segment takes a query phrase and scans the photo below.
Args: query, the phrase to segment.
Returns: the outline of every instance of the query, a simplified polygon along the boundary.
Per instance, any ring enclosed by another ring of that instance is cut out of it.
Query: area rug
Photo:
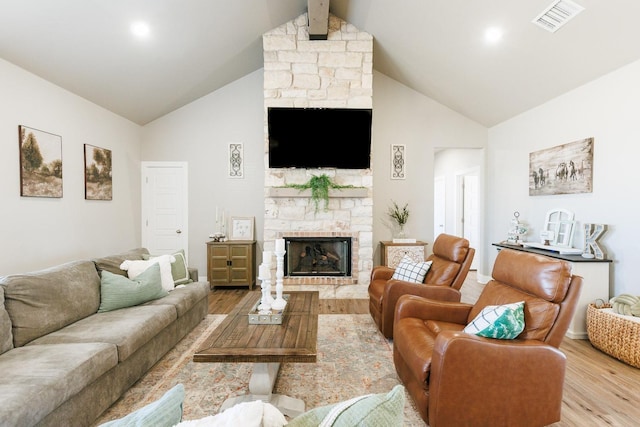
[[[319,316],[317,354],[317,363],[288,363],[282,364],[273,392],[303,399],[308,409],[338,402],[368,393],[387,393],[399,382],[392,360],[392,344],[381,335],[368,314],[330,314]],[[121,417],[157,399],[176,384],[182,383],[185,389],[183,420],[193,420],[217,413],[226,398],[247,393],[252,367],[251,363],[197,363],[192,361],[192,356],[209,333],[224,319],[225,315],[209,315],[196,328],[161,360],[97,420],[96,425]],[[417,412],[409,395],[406,394],[404,427],[425,426]]]

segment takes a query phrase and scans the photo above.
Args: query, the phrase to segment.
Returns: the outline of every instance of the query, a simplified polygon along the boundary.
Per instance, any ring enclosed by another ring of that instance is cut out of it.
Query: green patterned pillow
[[[143,272],[132,279],[103,270],[101,274],[101,300],[98,312],[105,312],[141,304],[145,302],[160,298],[169,295],[167,291],[163,290],[161,280],[159,263],[154,263]]]
[[[100,425],[99,427],[171,427],[176,425],[181,422],[183,411],[183,403],[185,395],[184,385],[178,384],[163,395],[160,399],[145,406],[120,419],[114,420]]]
[[[287,427],[315,427],[320,425],[338,427],[369,426],[402,426],[404,419],[405,392],[403,385],[396,385],[389,393],[365,395],[340,403],[316,408],[304,413],[288,422]]]
[[[170,254],[175,257],[175,262],[171,263],[171,271],[175,286],[176,285],[185,284],[193,281],[190,277],[187,264],[185,252],[183,249],[178,251]],[[144,254],[142,259],[147,260],[157,257],[157,255],[152,255]]]
[[[524,301],[496,306],[487,306],[464,328],[464,332],[490,338],[501,339],[515,339],[524,329]]]

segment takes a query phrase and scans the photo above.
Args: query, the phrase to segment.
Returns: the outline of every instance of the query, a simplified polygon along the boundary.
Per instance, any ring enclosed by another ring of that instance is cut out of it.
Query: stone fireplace
[[[330,14],[327,40],[309,40],[307,14],[303,15],[263,35],[264,61],[264,106],[265,190],[264,250],[275,250],[275,239],[287,238],[296,243],[304,240],[308,243],[325,243],[329,240],[346,239],[350,241],[350,250],[340,256],[349,256],[349,261],[341,259],[343,271],[339,274],[334,271],[311,271],[306,274],[291,273],[284,277],[284,285],[330,284],[335,285],[368,284],[373,263],[373,242],[372,169],[268,169],[267,111],[269,107],[322,108],[372,108],[373,50],[373,36]],[[352,189],[336,190],[331,193],[327,208],[316,209],[308,194],[291,188],[282,188],[289,184],[304,184],[313,175],[327,174],[336,184],[357,187]],[[310,244],[299,247],[294,245],[288,259],[292,264]],[[304,142],[304,133],[299,136]]]

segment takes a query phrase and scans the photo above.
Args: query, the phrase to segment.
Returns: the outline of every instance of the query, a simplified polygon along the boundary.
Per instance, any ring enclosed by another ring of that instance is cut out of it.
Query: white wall
[[[145,126],[143,130],[142,159],[146,161],[187,161],[189,165],[189,264],[198,268],[201,276],[206,275],[206,242],[214,227],[215,207],[225,208],[228,215],[256,217],[256,236],[259,251],[263,246],[264,181],[263,92],[262,69],[231,84]],[[374,242],[391,239],[391,232],[381,222],[386,219],[386,212],[392,198],[399,203],[408,202],[412,214],[406,231],[419,239],[432,243],[433,231],[433,171],[434,147],[485,148],[488,129],[379,73],[374,72],[373,129],[372,157],[374,172],[373,198],[374,202]],[[227,179],[226,153],[228,142],[244,142],[245,179]],[[407,180],[390,180],[390,143],[407,143]],[[379,247],[375,247],[374,264],[379,263]]]
[[[261,254],[264,207],[264,141],[263,70],[260,69],[143,127],[142,161],[187,161],[189,173],[189,265],[198,268],[200,277],[206,277],[206,242],[210,240],[208,236],[215,231],[215,207],[226,210],[226,216],[255,217],[254,233],[259,245],[257,253]],[[228,146],[230,142],[243,143],[245,166],[243,179],[228,178]]]
[[[383,225],[387,218],[387,211],[392,199],[400,205],[409,204],[410,216],[406,229],[407,235],[429,243],[428,253],[433,242],[433,220],[434,158],[436,148],[485,148],[487,141],[487,129],[481,125],[380,73],[374,72],[373,150],[374,184],[374,242],[392,239],[391,230]],[[391,180],[390,147],[392,143],[406,144],[406,168],[407,178],[403,180]],[[374,260],[379,264],[380,256],[379,245],[375,250]]]
[[[0,199],[0,233],[2,240],[0,247],[0,275],[23,272],[47,267],[72,260],[106,255],[140,246],[139,161],[140,127],[5,61],[0,59]],[[18,125],[23,125],[62,136],[63,186],[63,198],[20,197],[20,184]],[[84,199],[84,143],[112,150],[113,162],[113,201],[89,201]]]
[[[640,205],[637,181],[638,161],[640,157],[640,121],[637,116],[640,109],[640,61],[631,64],[490,129],[487,171],[486,229],[488,258],[485,268],[492,266],[497,252],[490,244],[505,239],[514,210],[521,213],[520,219],[530,226],[529,239],[536,240],[544,221],[545,213],[552,208],[564,208],[575,212],[578,228],[573,245],[582,248],[582,223],[602,223],[608,225],[608,230],[599,241],[609,258],[613,259],[611,296],[623,293],[640,294],[636,268],[640,251],[640,229],[637,218],[637,210]],[[528,171],[529,153],[589,137],[594,137],[593,192],[573,195],[528,196]]]

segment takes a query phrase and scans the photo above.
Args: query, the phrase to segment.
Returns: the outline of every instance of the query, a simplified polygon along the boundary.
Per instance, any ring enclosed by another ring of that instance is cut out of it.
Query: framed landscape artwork
[[[93,146],[88,144],[84,144],[85,196],[85,200],[112,200],[112,154],[110,150]]]
[[[62,137],[43,131],[20,125],[19,130],[20,158],[20,178],[21,196],[28,197],[38,197],[59,198],[63,197],[62,168]]]
[[[529,160],[529,196],[586,193],[592,192],[593,178],[593,158],[594,138],[588,138],[530,153]]]

